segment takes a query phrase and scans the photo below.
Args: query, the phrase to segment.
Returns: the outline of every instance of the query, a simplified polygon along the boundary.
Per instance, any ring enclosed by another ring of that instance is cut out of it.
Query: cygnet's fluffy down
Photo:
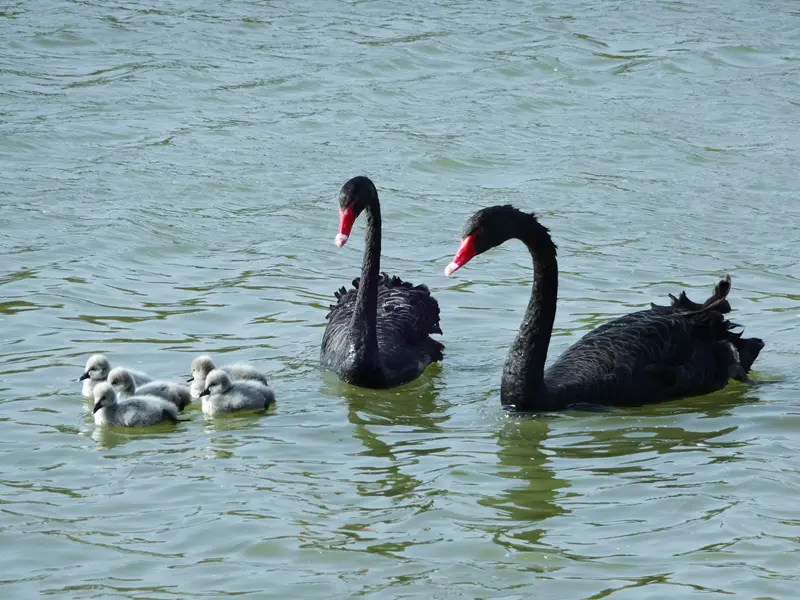
[[[134,396],[141,396],[145,395],[159,397],[172,403],[181,411],[192,402],[192,398],[188,386],[181,385],[163,381],[152,381],[138,387],[131,373],[122,367],[116,367],[109,373],[107,381],[116,391],[120,399],[125,399]]]
[[[275,399],[273,391],[268,387],[257,381],[232,381],[228,374],[219,368],[210,372],[206,380],[205,389],[201,392],[202,404],[202,409],[205,414],[213,415],[218,413],[266,409]]]
[[[103,355],[99,354],[95,354],[88,359],[85,370],[79,380],[83,382],[82,392],[84,397],[89,398],[93,398],[93,391],[96,385],[106,380],[111,370],[110,364],[107,358]],[[146,374],[130,369],[126,369],[134,379],[135,385],[140,386],[151,381],[153,379]]]
[[[217,368],[210,357],[206,355],[202,355],[195,358],[192,362],[192,378],[187,381],[191,383],[190,389],[193,397],[199,398],[201,393],[206,389],[206,379],[211,372]],[[253,381],[258,382],[268,387],[269,384],[266,376],[251,366],[244,364],[235,364],[233,365],[220,367],[220,370],[226,372],[231,380],[236,381]]]
[[[177,423],[177,408],[174,404],[154,396],[135,396],[119,402],[114,388],[108,382],[102,382],[95,386],[93,394],[95,400],[93,410],[94,420],[97,425],[132,427],[143,427],[155,425],[165,422]]]

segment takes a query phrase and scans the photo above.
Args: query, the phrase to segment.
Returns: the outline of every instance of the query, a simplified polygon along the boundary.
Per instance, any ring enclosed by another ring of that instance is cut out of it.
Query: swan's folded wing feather
[[[727,380],[735,335],[729,331],[734,325],[715,310],[704,310],[692,312],[666,311],[657,308],[629,314],[604,324],[590,332],[561,355],[546,372],[546,382],[558,384],[560,388],[572,388],[572,393],[582,389],[596,402],[620,404],[651,401],[653,395],[669,397],[705,393],[714,389],[720,380]]]
[[[426,285],[414,285],[397,277],[391,277],[384,273],[378,289],[377,325],[379,339],[383,337],[401,339],[410,344],[418,344],[428,339],[429,335],[442,333],[439,322],[440,312],[438,302],[432,297]]]
[[[548,377],[555,376],[568,381],[590,381],[611,375],[619,371],[662,362],[688,339],[687,322],[671,313],[649,310],[629,314],[604,324],[591,331],[564,352],[547,371]]]
[[[439,323],[440,308],[437,301],[432,297],[426,285],[414,285],[399,278],[382,273],[378,286],[377,311],[378,335],[399,335],[404,340],[410,343],[418,343],[433,333],[442,333]],[[343,287],[334,294],[338,303],[330,306],[330,310],[326,317],[329,322],[328,328],[333,336],[338,329],[347,329],[354,310],[360,279],[353,279],[353,288],[347,290]]]
[[[383,372],[383,384],[391,386],[410,381],[419,375],[430,362],[442,360],[444,347],[440,342],[431,338],[431,334],[442,333],[439,323],[439,305],[425,285],[415,285],[383,273],[378,283],[376,317],[378,356]],[[327,316],[328,322],[322,341],[321,360],[323,366],[335,369],[345,363],[352,348],[350,335],[360,281],[356,279],[352,290],[341,290],[336,294],[337,302]]]
[[[338,303],[330,305],[330,311],[325,315],[329,323],[326,329],[326,335],[342,335],[337,333],[340,330],[347,330],[355,307],[359,279],[358,278],[353,281],[354,287],[348,290],[344,287],[342,287],[334,293]]]
[[[357,294],[360,278],[356,278],[352,282],[353,287],[349,290],[343,286],[334,292],[334,296],[337,302],[329,306],[329,311],[325,318],[329,320],[338,313],[347,314],[352,313]]]

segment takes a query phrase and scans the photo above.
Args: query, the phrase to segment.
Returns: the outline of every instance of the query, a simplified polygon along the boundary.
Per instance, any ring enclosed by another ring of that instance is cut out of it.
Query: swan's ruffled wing
[[[348,338],[350,323],[355,307],[357,292],[358,278],[353,281],[354,288],[347,290],[344,286],[334,293],[337,303],[330,306],[330,310],[326,317],[328,321],[322,340],[322,355],[323,364],[327,364],[328,358],[344,352]]]
[[[440,312],[438,302],[432,297],[426,285],[414,285],[399,278],[382,273],[378,286],[377,311],[377,333],[379,345],[383,347],[405,344],[411,346],[432,342],[436,347],[438,356],[433,360],[440,360],[444,345],[429,339],[430,334],[442,334],[439,322]],[[323,340],[323,352],[330,342],[346,338],[355,305],[360,278],[356,278],[351,289],[340,288],[335,294],[338,303],[331,306],[327,318],[329,322]]]
[[[429,335],[442,333],[439,323],[440,308],[437,301],[432,297],[426,285],[414,285],[399,278],[383,273],[378,290],[377,324],[379,342],[381,337],[389,337],[403,340],[410,344],[418,344],[427,339]]]

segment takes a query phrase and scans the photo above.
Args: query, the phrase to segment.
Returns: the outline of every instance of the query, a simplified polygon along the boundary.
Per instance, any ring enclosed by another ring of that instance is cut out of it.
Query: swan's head
[[[86,364],[85,371],[79,379],[79,381],[90,379],[96,381],[102,381],[106,379],[110,370],[110,366],[109,362],[105,356],[100,354],[95,354],[89,358]]]
[[[358,176],[349,180],[342,186],[339,196],[339,215],[340,221],[338,234],[335,236],[334,243],[341,248],[347,241],[354,223],[364,209],[378,200],[377,191],[372,181],[367,176]]]
[[[117,395],[113,387],[108,383],[101,383],[94,388],[93,393],[94,400],[93,413],[95,413],[102,408],[108,407],[114,405],[117,401]]]
[[[207,376],[204,389],[200,396],[204,396],[218,394],[223,394],[230,390],[232,386],[231,380],[226,372],[217,369],[212,371]]]
[[[108,375],[107,381],[114,389],[118,393],[122,393],[132,395],[135,393],[136,386],[133,377],[130,372],[120,367],[112,369]]]
[[[201,355],[192,360],[192,376],[187,382],[198,381],[204,382],[209,373],[215,369],[215,365],[210,357],[206,355]]]
[[[459,247],[453,259],[444,270],[447,277],[478,255],[502,244],[509,239],[516,236],[521,221],[535,219],[533,215],[522,212],[510,205],[500,205],[482,209],[474,214],[467,222],[464,228]]]

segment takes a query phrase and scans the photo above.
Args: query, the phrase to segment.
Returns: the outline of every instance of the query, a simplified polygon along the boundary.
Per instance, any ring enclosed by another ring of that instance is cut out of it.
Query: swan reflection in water
[[[489,526],[496,543],[510,550],[546,553],[548,569],[569,567],[574,560],[586,561],[620,553],[619,537],[643,533],[659,527],[678,526],[691,519],[703,518],[703,511],[684,514],[679,510],[661,511],[653,507],[675,502],[669,498],[694,498],[698,491],[720,483],[706,481],[699,464],[736,461],[749,443],[738,431],[742,417],[737,410],[758,401],[753,388],[737,383],[720,392],[688,400],[634,408],[613,409],[602,414],[573,411],[532,415],[513,413],[497,435],[498,463],[494,473],[508,481],[501,492],[485,496],[478,503],[494,509],[498,519]],[[707,493],[707,515],[728,502],[723,498]],[[570,537],[585,540],[581,546],[562,545],[560,531],[571,530]],[[625,496],[628,509],[620,513],[619,495]],[[639,549],[628,546],[624,553],[636,553]],[[641,422],[656,423],[642,427]]]

